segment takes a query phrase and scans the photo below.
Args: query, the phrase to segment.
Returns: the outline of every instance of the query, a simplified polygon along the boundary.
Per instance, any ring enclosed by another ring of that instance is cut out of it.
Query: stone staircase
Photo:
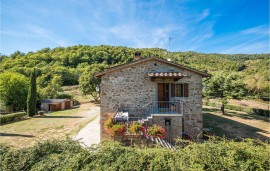
[[[146,138],[154,144],[161,145],[159,146],[171,149],[176,150],[176,148],[168,142],[166,140],[162,139],[161,140],[158,136],[158,138],[154,138],[147,136],[145,136]]]
[[[148,116],[147,118],[138,120],[137,122],[146,126],[151,125],[152,124],[152,120],[153,120],[152,116]]]

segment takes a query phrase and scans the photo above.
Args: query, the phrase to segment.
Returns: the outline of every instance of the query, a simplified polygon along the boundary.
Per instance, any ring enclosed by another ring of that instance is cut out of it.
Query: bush
[[[253,113],[257,114],[258,115],[270,117],[270,111],[269,110],[257,109],[253,109]]]
[[[44,115],[45,111],[38,111],[39,116],[40,115]]]
[[[0,170],[46,170],[108,170],[112,171],[117,170],[270,170],[270,145],[259,141],[251,140],[247,140],[240,142],[235,142],[230,140],[220,139],[221,140],[214,139],[203,143],[191,143],[184,148],[177,147],[177,151],[164,148],[150,148],[126,147],[122,146],[118,143],[108,142],[98,146],[86,149],[81,147],[78,143],[70,140],[58,140],[48,141],[30,148],[17,150],[4,146],[0,148],[2,156],[1,161],[1,166]]]
[[[55,98],[60,99],[71,99],[74,97],[72,95],[63,93],[64,94],[60,94]]]
[[[15,113],[4,115],[0,117],[0,123],[2,124],[12,122],[16,120],[17,120],[21,119],[27,115],[26,112],[18,112],[20,113]]]

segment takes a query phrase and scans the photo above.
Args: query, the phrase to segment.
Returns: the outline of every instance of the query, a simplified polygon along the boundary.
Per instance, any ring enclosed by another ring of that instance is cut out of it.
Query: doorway
[[[164,102],[165,101],[169,101],[169,83],[158,83],[158,101]]]
[[[163,111],[167,111],[169,107],[169,98],[170,100],[169,95],[170,95],[169,92],[169,88],[170,86],[169,85],[171,84],[167,83],[158,83],[158,109],[160,112]]]

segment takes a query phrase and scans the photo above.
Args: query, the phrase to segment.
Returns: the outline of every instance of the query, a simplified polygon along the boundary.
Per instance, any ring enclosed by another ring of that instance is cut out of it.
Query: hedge
[[[4,115],[0,117],[0,123],[2,124],[12,122],[18,119],[20,119],[28,114],[25,113],[27,112],[18,112],[20,113],[15,113]]]
[[[202,143],[191,143],[185,147],[175,147],[179,150],[172,150],[165,148],[156,147],[152,148],[142,147],[125,147],[117,143],[110,142],[102,144],[96,147],[86,148],[81,147],[79,143],[69,140],[58,140],[48,141],[26,149],[15,149],[5,146],[0,146],[0,151],[2,155],[0,167],[0,170],[31,170],[35,171],[64,170],[100,170],[121,171],[130,170],[134,171],[149,170],[157,171],[190,170],[206,170],[210,171],[223,170],[270,170],[270,145],[260,141],[250,140],[245,140],[241,142],[237,142],[229,140],[212,140]]]
[[[240,106],[230,105],[226,104],[225,107],[225,109],[235,110],[237,111],[241,111],[245,112],[249,114],[254,114],[263,116],[270,117],[270,112],[269,110],[259,109],[246,107]],[[209,103],[204,102],[203,104],[209,106],[216,107],[220,107],[220,105],[216,103],[212,102],[207,102]]]

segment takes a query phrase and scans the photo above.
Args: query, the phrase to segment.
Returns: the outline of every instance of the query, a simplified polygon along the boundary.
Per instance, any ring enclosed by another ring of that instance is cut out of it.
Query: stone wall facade
[[[149,124],[153,125],[154,124],[162,126],[164,129],[165,127],[166,134],[166,138],[165,138],[168,142],[173,143],[174,143],[176,138],[181,138],[182,136],[182,115],[172,114],[153,114],[151,120]]]
[[[195,138],[202,132],[202,76],[190,71],[155,60],[149,60],[107,73],[101,77],[101,135],[102,139],[106,138],[106,134],[104,131],[103,124],[110,113],[114,113],[118,109],[124,109],[133,115],[138,115],[142,114],[142,110],[149,102],[158,101],[157,86],[158,83],[189,83],[189,97],[178,97],[173,100],[182,101],[184,106],[184,130],[179,130],[179,132],[187,132]],[[148,72],[180,72],[189,76],[180,79],[176,82],[172,79],[155,79],[153,82],[147,75]]]

